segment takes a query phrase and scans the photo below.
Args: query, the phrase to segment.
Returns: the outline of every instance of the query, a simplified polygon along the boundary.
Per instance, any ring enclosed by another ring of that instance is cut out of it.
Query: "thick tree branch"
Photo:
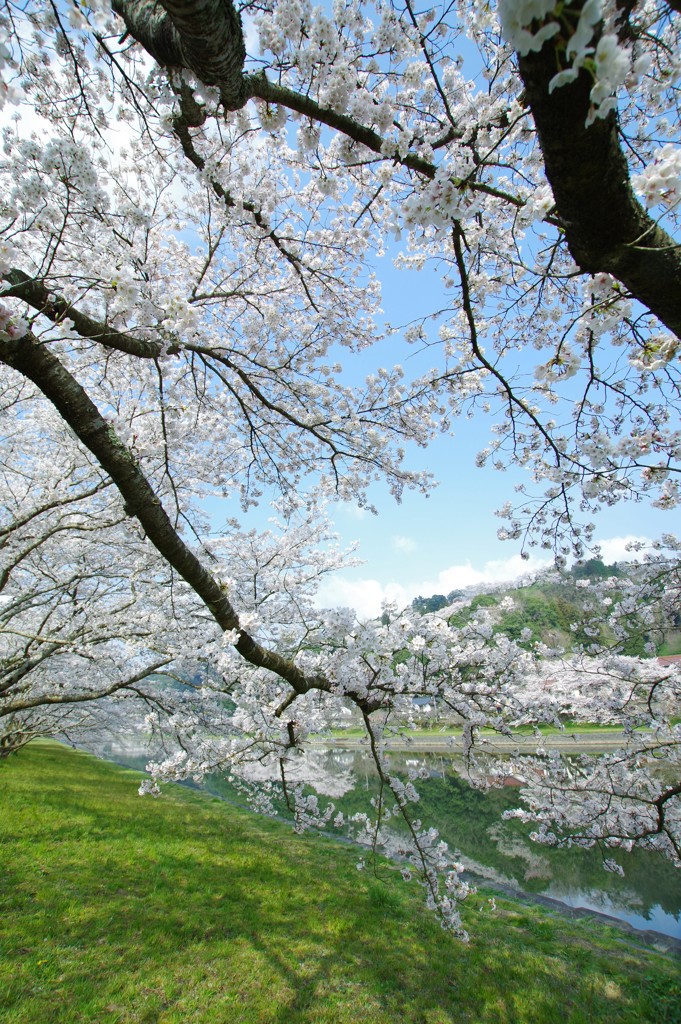
[[[321,678],[310,680],[289,660],[260,646],[254,638],[240,628],[238,616],[224,589],[206,569],[177,533],[155,493],[129,449],[123,444],[80,385],[45,345],[29,333],[18,341],[0,333],[0,361],[13,368],[33,382],[55,407],[83,444],[89,449],[112,479],[124,499],[127,513],[138,519],[149,539],[164,558],[190,586],[203,602],[223,631],[238,630],[239,636],[235,646],[240,655],[251,664],[271,671],[291,685],[296,692],[303,693],[312,688],[330,690],[329,684]]]
[[[191,70],[205,84],[218,86],[223,105],[230,110],[240,109],[252,98],[280,105],[335,130],[372,152],[429,179],[435,178],[437,168],[434,163],[412,152],[401,155],[395,147],[392,152],[383,136],[347,115],[320,104],[311,97],[269,80],[264,72],[244,74],[245,49],[237,47],[231,35],[241,23],[230,0],[162,0],[164,10],[156,0],[113,0],[112,7],[124,20],[129,32],[161,66]],[[462,187],[494,196],[519,208],[525,205],[524,200],[486,183],[473,180],[469,177],[455,183]],[[188,117],[185,107],[182,118],[176,124],[181,126],[184,135],[178,135],[188,157],[189,127],[203,124],[204,117],[198,105],[194,104],[193,116]],[[225,38],[231,57],[222,64],[216,57],[213,40],[203,20],[204,16],[215,28],[216,38]],[[437,142],[435,148],[463,135],[453,126],[445,137]],[[240,69],[236,73],[237,55],[242,53]],[[206,44],[205,58],[201,47]]]
[[[550,39],[540,52],[517,58],[520,72],[537,130],[546,170],[570,251],[576,263],[586,273],[608,272],[623,283],[635,298],[653,312],[668,328],[681,338],[681,248],[646,212],[633,193],[626,159],[619,142],[617,117],[614,112],[586,128],[585,123],[590,105],[589,93],[594,81],[585,69],[574,83],[557,88],[549,95],[549,82],[557,71],[555,43]]]
[[[240,109],[248,99],[243,69],[246,54],[240,16],[230,0],[163,0],[162,4],[152,0],[113,0],[112,9],[124,20],[127,30],[162,66],[181,68],[193,71],[205,84],[218,87],[223,105],[230,110]]]
[[[57,324],[67,319],[71,320],[80,336],[98,342],[103,345],[142,358],[157,358],[161,351],[161,345],[157,342],[147,341],[109,327],[83,313],[62,298],[49,291],[40,279],[32,278],[19,269],[11,269],[2,276],[9,284],[2,287],[2,296],[18,298],[46,317],[52,322]],[[170,355],[180,350],[178,346],[172,346],[166,350]]]
[[[115,330],[83,313],[62,298],[49,291],[41,280],[32,278],[15,268],[5,273],[5,280],[14,282],[3,290],[4,295],[20,299],[53,322],[60,323],[68,316],[81,336],[99,343],[106,348],[144,359],[158,359],[164,352],[170,355],[178,354],[181,350],[196,353],[205,364],[237,398],[244,413],[244,405],[220,372],[219,366],[224,366],[238,378],[258,404],[297,429],[309,434],[330,451],[331,462],[338,458],[353,458],[360,461],[364,458],[359,450],[352,451],[351,447],[343,448],[336,443],[332,434],[321,429],[322,425],[306,422],[289,410],[283,402],[273,402],[245,371],[226,354],[194,343],[182,346],[178,343],[164,346],[159,342],[147,339],[141,339],[132,334]]]
[[[626,159],[619,143],[616,116],[612,114],[585,128],[592,77],[583,69],[576,82],[549,92],[549,82],[556,72],[556,42],[550,39],[540,52],[518,58],[527,100],[535,121],[549,181],[570,252],[584,273],[608,272],[621,281],[630,292],[676,334],[681,336],[681,311],[677,288],[681,275],[681,251],[670,236],[647,214],[632,192]],[[162,0],[163,6],[153,0],[114,0],[113,8],[125,21],[129,31],[162,65],[192,70],[204,83],[219,86],[222,101],[228,109],[240,109],[250,97],[279,104],[338,131],[375,153],[386,157],[385,141],[378,133],[343,114],[321,106],[313,99],[270,81],[264,73],[243,75],[245,52],[239,16],[230,0]],[[411,152],[401,157],[395,152],[394,161],[432,180],[436,165]],[[492,187],[470,182],[468,187],[496,194]],[[500,198],[514,202],[514,197],[500,194]]]
[[[19,713],[39,707],[61,704],[71,704],[88,702],[110,696],[119,691],[133,686],[170,663],[171,659],[165,658],[156,661],[139,672],[124,680],[114,683],[107,687],[89,692],[73,693],[69,691],[63,694],[50,693],[12,702],[0,708],[0,718]]]
[[[434,178],[436,171],[434,164],[412,153],[407,153],[404,157],[400,157],[395,149],[395,154],[385,153],[385,139],[375,131],[364,126],[350,117],[320,105],[314,99],[272,82],[262,73],[247,76],[247,88],[250,97],[258,98],[271,103],[276,103],[336,130],[375,153],[388,157],[430,179]]]

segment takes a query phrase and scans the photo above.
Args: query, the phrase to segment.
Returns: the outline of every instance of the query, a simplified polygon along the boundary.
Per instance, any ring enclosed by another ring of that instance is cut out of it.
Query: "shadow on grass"
[[[381,881],[355,869],[356,851],[324,839],[298,839],[284,826],[212,802],[190,791],[174,789],[158,802],[136,796],[139,775],[53,745],[39,745],[0,767],[0,827],[4,869],[0,877],[0,1017],[9,1024],[53,1022],[200,1024],[332,1024],[444,1024],[448,1022],[661,1021],[679,1018],[646,1017],[646,997],[638,982],[641,955],[595,948],[577,927],[542,918],[539,912],[505,908],[496,918],[470,909],[475,940],[466,947],[442,932],[411,891],[383,867]],[[673,976],[663,963],[654,977]]]

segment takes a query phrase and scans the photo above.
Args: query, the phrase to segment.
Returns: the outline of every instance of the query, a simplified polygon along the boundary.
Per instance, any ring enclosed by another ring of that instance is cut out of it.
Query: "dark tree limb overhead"
[[[113,0],[112,9],[124,20],[128,32],[163,66],[193,71],[202,82],[219,89],[223,105],[230,110],[240,109],[248,98],[243,70],[246,52],[240,15],[230,0],[152,0]]]
[[[554,41],[549,39],[540,52],[517,58],[525,89],[525,95],[533,116],[548,178],[572,257],[584,273],[607,272],[619,280],[636,299],[653,313],[677,336],[681,337],[681,247],[650,216],[633,193],[626,158],[619,140],[616,112],[585,127],[590,105],[589,93],[594,81],[584,68],[575,82],[549,91],[549,83],[556,72],[556,53]]]
[[[127,446],[120,440],[82,387],[49,349],[30,333],[17,340],[0,333],[0,360],[32,381],[55,407],[79,439],[92,453],[114,482],[124,500],[127,513],[137,518],[149,539],[163,557],[197,594],[223,631],[239,631],[235,648],[249,664],[269,670],[291,685],[297,693],[305,693],[312,687],[328,690],[329,684],[317,677],[310,681],[293,662],[277,653],[264,648],[240,626],[238,616],[225,590],[180,537],[163,508],[159,499]]]
[[[619,141],[617,119],[614,112],[586,127],[592,77],[583,69],[575,83],[549,91],[549,82],[556,72],[555,40],[549,40],[540,52],[517,58],[527,101],[533,116],[549,182],[569,250],[583,273],[609,272],[676,335],[681,337],[681,249],[641,206],[632,190],[626,158]],[[330,127],[376,153],[384,152],[381,135],[347,116],[320,106],[315,100],[270,81],[264,73],[244,75],[245,47],[239,14],[230,0],[114,0],[113,9],[123,18],[131,35],[162,65],[192,70],[204,83],[218,87],[225,107],[238,110],[252,97],[281,104]],[[435,165],[410,152],[397,161],[428,179],[435,175]]]

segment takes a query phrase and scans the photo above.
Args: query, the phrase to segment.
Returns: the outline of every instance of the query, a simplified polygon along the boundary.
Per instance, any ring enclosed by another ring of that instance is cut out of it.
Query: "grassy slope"
[[[447,936],[422,908],[419,895],[384,866],[381,880],[356,870],[357,851],[321,838],[296,838],[287,826],[248,815],[178,787],[156,802],[136,796],[137,774],[51,744],[36,744],[0,765],[0,1015],[3,1024],[142,1024],[233,1024],[345,1024],[443,1024],[447,1022],[556,1022],[681,1022],[679,961],[629,944],[615,928],[550,916],[543,910],[498,899],[498,912],[480,911],[484,896],[473,897],[465,914],[474,939],[466,946]]]

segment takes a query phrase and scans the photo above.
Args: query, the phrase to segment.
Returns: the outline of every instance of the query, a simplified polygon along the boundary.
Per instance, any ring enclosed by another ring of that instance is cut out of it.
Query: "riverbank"
[[[510,776],[503,788],[481,793],[459,779],[467,772],[462,754],[391,751],[391,766],[404,773],[417,757],[422,767],[431,764],[428,779],[419,783],[421,813],[440,833],[459,860],[467,865],[467,879],[477,886],[490,887],[523,902],[537,903],[572,916],[592,916],[607,923],[618,923],[633,934],[648,933],[648,942],[660,940],[663,946],[681,954],[680,903],[673,895],[679,888],[678,873],[669,861],[641,851],[627,856],[624,879],[604,871],[598,851],[539,849],[525,837],[528,830],[515,823],[505,837],[498,832],[504,811],[518,802],[507,790],[516,788],[518,780]],[[367,798],[369,751],[337,748],[320,750],[321,761],[310,767],[309,777],[321,778],[351,772]],[[249,809],[243,793],[233,787],[223,775],[207,776],[198,787],[240,809]],[[142,769],[150,758],[149,752],[134,755],[125,747],[117,751],[112,745],[97,754],[127,768]],[[362,805],[351,797],[348,804],[338,793],[334,799],[337,808],[351,816]],[[330,828],[329,835],[344,842],[354,842],[350,837]]]
[[[451,1024],[619,1022],[674,1021],[681,999],[677,962],[615,928],[558,914],[497,895],[493,912],[487,891],[468,901],[463,914],[473,940],[466,946],[444,933],[424,908],[419,887],[403,883],[393,865],[379,864],[376,874],[356,871],[357,849],[320,837],[297,838],[286,825],[260,818],[178,786],[157,801],[137,797],[140,775],[53,744],[38,744],[0,765],[0,827],[4,866],[0,879],[0,1016],[6,1024],[237,1024]]]
[[[475,742],[481,752],[487,751],[494,754],[535,754],[539,746],[545,750],[566,753],[608,753],[624,748],[628,736],[621,730],[603,728],[590,731],[560,732],[556,730],[542,734],[540,739],[533,735],[517,732],[509,737],[491,732],[482,733]],[[445,753],[460,754],[464,750],[462,733],[441,733],[434,730],[429,732],[410,734],[399,734],[385,739],[385,749],[397,752]],[[369,742],[366,736],[341,733],[336,733],[329,736],[316,738],[309,741],[311,745],[319,749],[368,749]]]

